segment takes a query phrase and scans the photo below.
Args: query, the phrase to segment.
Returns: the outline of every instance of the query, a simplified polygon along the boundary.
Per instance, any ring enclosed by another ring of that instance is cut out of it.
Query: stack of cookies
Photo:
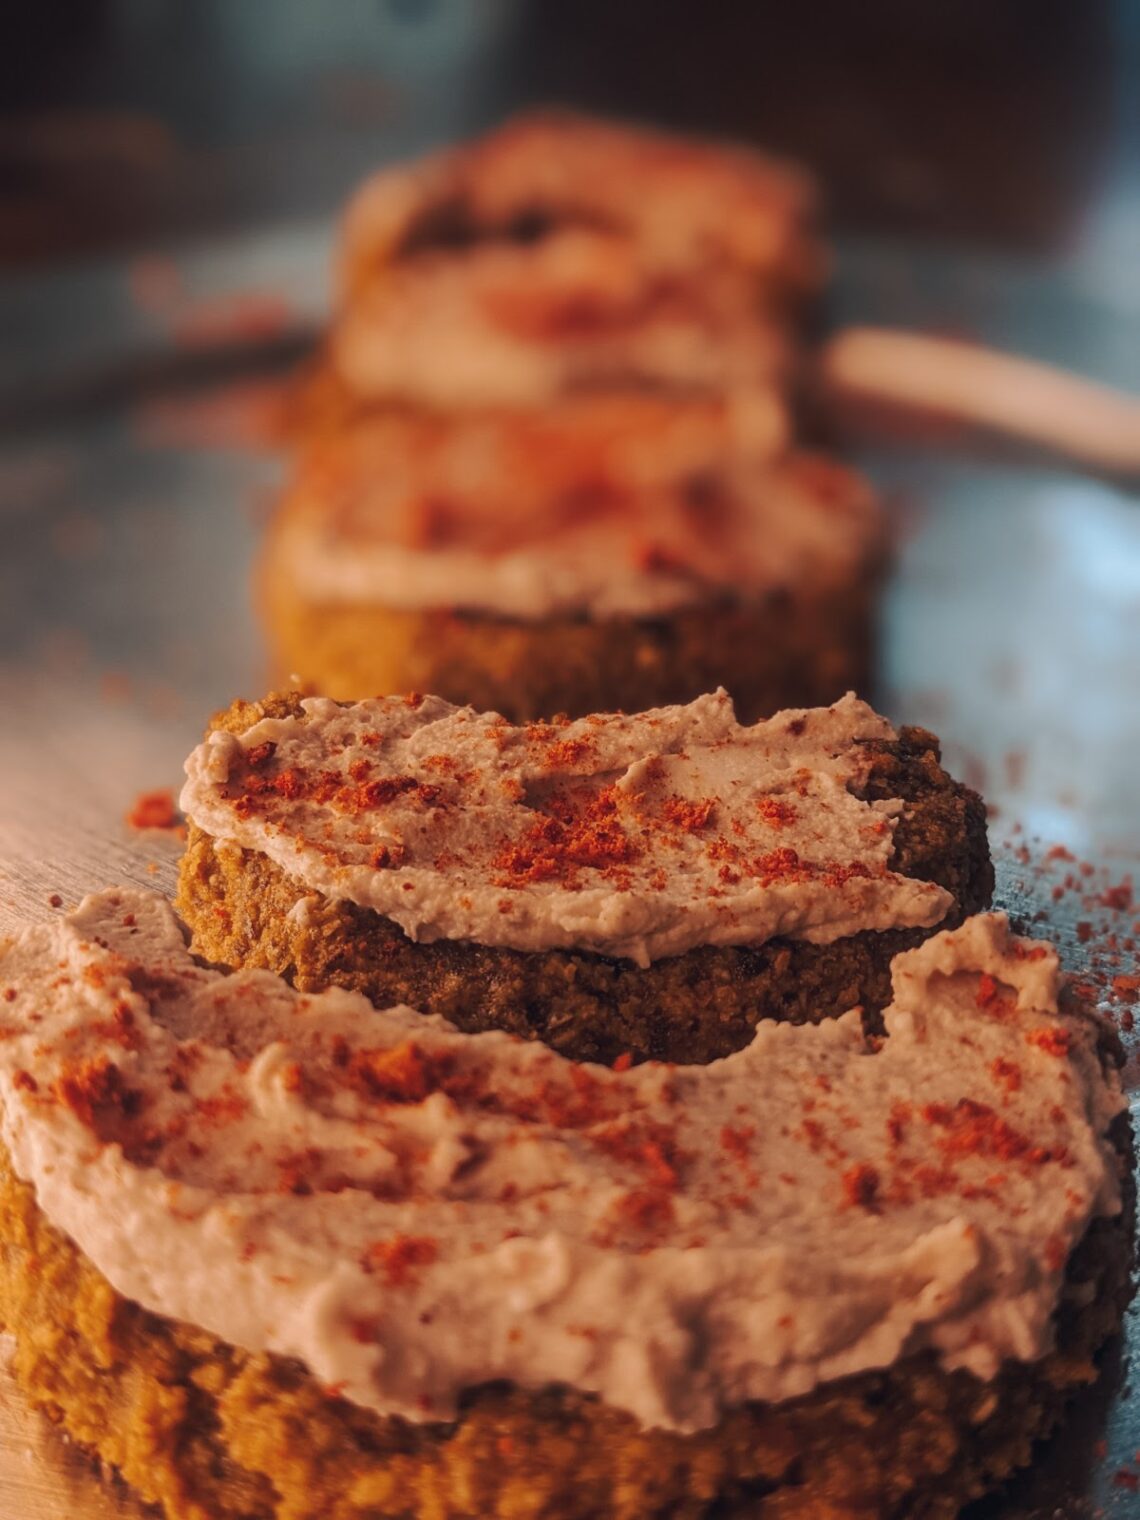
[[[795,446],[790,409],[800,327],[826,271],[810,184],[799,172],[755,154],[562,115],[522,118],[480,141],[377,176],[358,193],[343,227],[339,305],[320,362],[297,407],[295,461],[263,555],[259,587],[277,673],[344,700],[415,688],[521,720],[683,702],[724,684],[745,719],[867,686],[877,585],[886,555],[882,514],[866,483],[833,461]]]
[[[723,694],[645,713],[521,725],[432,697],[234,703],[189,758],[182,801],[192,825],[175,914],[155,893],[112,889],[0,946],[0,1324],[16,1333],[13,1371],[31,1398],[173,1520],[946,1520],[1023,1463],[1087,1381],[1128,1300],[1133,1216],[1126,1109],[1113,1036],[1066,988],[1050,945],[1017,937],[986,905],[993,884],[980,799],[941,770],[933,735],[893,727],[857,698],[741,726]]]
[[[989,910],[994,883],[982,798],[945,771],[934,734],[892,724],[846,687],[864,685],[884,539],[878,505],[856,476],[790,442],[797,325],[824,268],[802,179],[757,157],[563,118],[539,118],[369,184],[347,218],[341,307],[298,412],[295,469],[270,531],[261,577],[278,661],[322,693],[280,692],[220,712],[186,762],[187,842],[175,909],[154,893],[119,887],[0,943],[0,1325],[16,1337],[12,1371],[33,1402],[172,1520],[948,1520],[1028,1461],[1119,1326],[1130,1293],[1135,1199],[1119,1043],[1062,975],[1056,953]]]

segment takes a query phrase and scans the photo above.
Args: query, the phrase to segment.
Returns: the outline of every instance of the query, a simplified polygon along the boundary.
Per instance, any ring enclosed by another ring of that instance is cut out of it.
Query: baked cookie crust
[[[732,692],[741,721],[753,721],[789,706],[825,706],[850,689],[866,693],[872,684],[879,575],[822,594],[773,593],[753,603],[722,603],[657,618],[558,616],[535,622],[455,609],[406,610],[363,604],[305,600],[276,559],[271,538],[260,571],[258,592],[274,675],[343,701],[410,690],[429,690],[454,702],[504,714],[511,722],[685,703],[721,684]]]
[[[856,1375],[781,1405],[748,1404],[695,1436],[647,1429],[596,1399],[553,1387],[536,1393],[495,1384],[470,1391],[457,1422],[422,1425],[376,1415],[335,1396],[295,1361],[244,1352],[196,1328],[152,1314],[116,1293],[68,1237],[50,1224],[0,1152],[0,1321],[17,1337],[13,1373],[30,1398],[83,1448],[115,1468],[146,1502],[161,1505],[169,1520],[500,1520],[714,1520],[945,1520],[1029,1461],[1033,1442],[1051,1431],[1071,1394],[1096,1379],[1095,1353],[1116,1329],[1131,1290],[1133,1199],[1116,1219],[1095,1221],[1069,1262],[1053,1352],[1034,1364],[1007,1363],[991,1384],[962,1371],[947,1374],[927,1357],[905,1359],[886,1371]],[[1123,1158],[1129,1135],[1122,1120],[1114,1135]]]
[[[368,909],[314,893],[263,855],[215,839],[192,824],[175,903],[192,931],[195,952],[220,965],[271,969],[305,992],[335,985],[362,993],[380,1007],[401,1003],[445,1016],[466,1031],[496,1028],[543,1041],[571,1058],[611,1062],[619,1056],[701,1064],[745,1046],[761,1018],[801,1023],[835,1015],[860,1004],[871,1021],[890,999],[890,960],[935,932],[922,928],[860,933],[827,945],[777,938],[757,947],[703,947],[638,968],[627,961],[579,951],[526,952],[459,941],[412,942],[395,923]],[[867,799],[901,797],[909,804],[896,829],[893,866],[901,873],[934,881],[954,894],[956,906],[939,928],[951,927],[988,904],[994,886],[982,800],[942,770],[936,737],[915,728],[902,730],[898,741],[865,741],[875,753],[865,792]],[[214,726],[240,733],[264,717],[284,717],[300,712],[297,695],[277,695],[255,703],[238,702],[214,720]]]

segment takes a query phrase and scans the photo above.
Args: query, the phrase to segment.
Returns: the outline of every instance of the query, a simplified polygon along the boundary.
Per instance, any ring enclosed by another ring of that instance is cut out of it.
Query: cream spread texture
[[[445,428],[433,419],[380,416],[321,442],[303,461],[274,534],[273,559],[302,595],[313,601],[410,609],[461,608],[528,620],[575,613],[596,618],[657,616],[716,601],[764,598],[778,592],[819,597],[867,572],[884,553],[882,507],[860,477],[813,454],[782,452],[779,417],[770,405],[738,399],[729,406],[581,403],[560,422],[477,416]]]
[[[855,794],[872,761],[867,742],[895,737],[889,723],[851,695],[829,708],[789,711],[751,726],[739,725],[725,692],[636,715],[604,714],[568,723],[517,725],[433,698],[382,698],[346,705],[305,698],[300,716],[261,720],[243,734],[215,731],[189,757],[181,807],[214,839],[263,853],[314,893],[372,908],[417,940],[455,939],[524,950],[575,948],[630,959],[641,965],[704,945],[757,944],[780,934],[824,944],[865,929],[930,926],[943,919],[953,899],[942,887],[891,870],[893,832],[904,805],[900,799],[865,801]]]
[[[698,1430],[744,1400],[787,1400],[830,1380],[923,1351],[989,1379],[1007,1357],[1028,1361],[1046,1353],[1067,1259],[1093,1218],[1120,1210],[1116,1155],[1106,1133],[1123,1103],[1115,1074],[1103,1071],[1093,1021],[1057,1011],[1058,962],[1051,947],[1013,938],[1002,915],[980,916],[896,959],[885,1039],[868,1040],[856,1012],[814,1027],[761,1023],[749,1048],[705,1067],[580,1065],[501,1033],[468,1036],[404,1008],[379,1012],[352,993],[301,996],[267,973],[219,974],[193,962],[171,909],[153,894],[124,889],[87,899],[74,915],[0,945],[0,1136],[42,1209],[121,1293],[160,1314],[194,1323],[238,1346],[299,1358],[320,1382],[361,1406],[418,1421],[452,1417],[462,1390],[498,1378],[532,1389],[558,1383],[594,1393],[648,1427]]]

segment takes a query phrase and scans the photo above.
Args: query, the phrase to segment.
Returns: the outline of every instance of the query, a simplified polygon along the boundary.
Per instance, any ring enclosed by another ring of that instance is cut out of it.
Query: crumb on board
[[[126,815],[126,822],[130,827],[140,830],[155,829],[176,832],[185,838],[185,825],[175,804],[172,788],[161,788],[139,793]]]

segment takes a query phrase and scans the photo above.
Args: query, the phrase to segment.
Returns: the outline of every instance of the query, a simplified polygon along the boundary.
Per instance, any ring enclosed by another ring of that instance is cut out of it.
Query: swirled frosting
[[[127,889],[87,899],[74,915],[0,945],[0,1138],[42,1209],[122,1294],[155,1312],[199,1325],[237,1346],[296,1357],[329,1389],[362,1406],[419,1421],[452,1417],[461,1391],[493,1379],[586,1389],[650,1427],[704,1428],[741,1400],[786,1400],[836,1378],[931,1349],[944,1365],[991,1378],[1006,1357],[1030,1361],[1046,1352],[1067,1258],[1093,1218],[1120,1210],[1116,1155],[1106,1133],[1123,1102],[1115,1075],[1103,1071],[1091,1020],[1057,1010],[1057,959],[1049,946],[1013,938],[1002,915],[981,916],[897,959],[885,1040],[868,1041],[856,1012],[814,1027],[761,1023],[749,1048],[703,1068],[582,1066],[501,1033],[468,1036],[402,1008],[380,1012],[352,993],[301,996],[267,973],[222,974],[196,965],[164,900]]]
[[[828,708],[788,711],[749,727],[738,724],[725,692],[636,715],[604,714],[569,723],[517,725],[433,698],[382,698],[341,705],[327,699],[304,699],[299,716],[263,719],[241,734],[216,730],[188,758],[181,806],[212,837],[263,853],[312,892],[368,907],[396,922],[413,940],[459,939],[523,950],[578,948],[631,959],[641,965],[703,945],[757,944],[780,934],[823,944],[861,930],[933,925],[945,916],[953,898],[937,884],[897,873],[890,864],[901,800],[863,801],[856,793],[872,762],[869,741],[895,737],[888,722],[852,695]]]

